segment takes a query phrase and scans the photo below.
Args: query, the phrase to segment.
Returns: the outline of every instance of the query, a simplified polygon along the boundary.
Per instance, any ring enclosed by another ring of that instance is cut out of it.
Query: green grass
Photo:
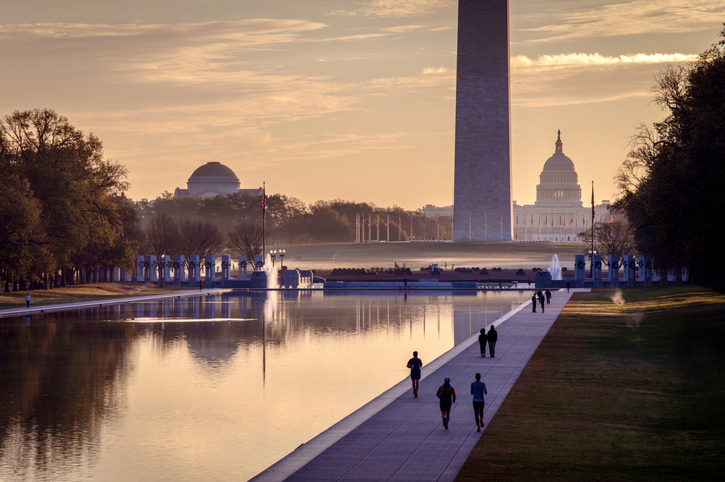
[[[115,283],[105,283],[86,284],[46,290],[21,291],[8,293],[0,292],[0,309],[5,309],[25,307],[25,293],[30,293],[32,306],[100,300],[160,294],[181,290],[188,290],[194,288],[169,286],[160,287],[156,285],[149,284]]]
[[[602,480],[720,480],[725,466],[725,330],[725,297],[701,288],[679,287],[619,291],[625,302],[616,304],[618,290],[598,290],[574,295],[547,335],[469,457],[456,480]]]

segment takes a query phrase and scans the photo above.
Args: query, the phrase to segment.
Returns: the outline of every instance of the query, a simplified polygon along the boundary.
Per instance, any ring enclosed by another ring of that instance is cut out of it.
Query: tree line
[[[14,290],[26,288],[26,281],[35,286],[50,287],[72,283],[79,269],[84,267],[89,276],[98,276],[102,268],[112,266],[130,266],[139,248],[142,235],[133,204],[123,194],[128,185],[126,181],[127,171],[121,164],[103,158],[103,143],[92,134],[86,136],[68,122],[67,118],[49,109],[36,109],[22,112],[17,111],[0,119],[0,177],[3,187],[0,199],[0,270],[7,292],[12,282]]]
[[[660,268],[687,267],[694,282],[725,291],[725,275],[719,261],[725,215],[725,53],[725,39],[705,51],[690,67],[668,68],[657,76],[653,92],[655,101],[667,114],[663,121],[650,125],[641,125],[632,137],[632,148],[615,178],[620,190],[620,197],[612,207],[626,215],[634,230],[635,243],[640,252],[651,254]],[[725,28],[719,34],[725,38]]]

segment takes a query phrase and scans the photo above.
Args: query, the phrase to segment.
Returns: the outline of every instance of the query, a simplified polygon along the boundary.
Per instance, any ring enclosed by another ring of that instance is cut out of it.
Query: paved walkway
[[[565,290],[553,292],[552,300],[545,313],[532,313],[530,300],[493,323],[499,334],[495,358],[481,358],[476,335],[424,367],[418,399],[413,397],[409,378],[403,381],[293,452],[255,477],[252,481],[289,481],[386,480],[453,481],[482,433],[477,432],[473,413],[470,386],[476,372],[480,372],[487,388],[484,422],[489,423],[570,296]],[[451,384],[456,390],[458,398],[452,409],[449,430],[443,430],[436,392],[446,376],[451,378]],[[420,357],[426,362],[424,352]]]
[[[32,300],[30,308],[20,307],[0,310],[0,318],[7,317],[41,313],[53,311],[61,311],[93,307],[114,305],[132,302],[149,301],[149,300],[214,294],[230,291],[232,289],[212,289],[175,291],[164,294],[151,295],[123,298],[111,298],[104,300],[99,300],[71,303],[67,303],[43,305],[33,305]]]

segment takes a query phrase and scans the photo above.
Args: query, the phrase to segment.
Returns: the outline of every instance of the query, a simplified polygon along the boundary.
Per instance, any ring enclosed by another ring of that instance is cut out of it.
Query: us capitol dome
[[[206,198],[243,192],[247,192],[254,196],[260,195],[263,189],[240,189],[241,182],[232,169],[219,162],[211,161],[197,168],[188,179],[186,189],[176,188],[174,193],[174,197],[197,197]]]
[[[514,240],[523,241],[553,241],[557,242],[580,241],[579,233],[592,227],[591,205],[583,206],[582,191],[573,162],[563,151],[563,144],[561,140],[561,131],[558,131],[554,154],[546,160],[540,175],[540,181],[536,188],[536,200],[534,204],[521,206],[514,201]],[[609,201],[605,200],[595,208],[596,222],[603,222],[612,218],[608,210]]]

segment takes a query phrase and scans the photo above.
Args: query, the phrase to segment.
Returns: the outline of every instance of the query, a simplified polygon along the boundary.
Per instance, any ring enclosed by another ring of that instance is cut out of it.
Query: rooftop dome
[[[189,179],[190,182],[193,178],[205,177],[223,177],[233,181],[239,182],[239,178],[235,174],[230,168],[218,162],[211,161],[199,167],[194,171]]]
[[[537,188],[537,199],[534,205],[542,207],[582,207],[581,188],[578,182],[578,176],[575,170],[573,161],[563,153],[563,144],[560,136],[561,132],[559,129],[557,140],[555,144],[555,152],[545,163],[540,178],[540,182]]]
[[[186,190],[178,190],[178,194],[182,196],[192,196],[205,198],[231,194],[239,192],[240,188],[240,180],[230,168],[218,162],[211,161],[197,168],[188,180]]]
[[[544,163],[543,171],[559,171],[566,170],[573,171],[575,170],[573,161],[563,153],[563,144],[560,137],[560,131],[559,129],[557,140],[555,144],[556,148],[555,153]]]

